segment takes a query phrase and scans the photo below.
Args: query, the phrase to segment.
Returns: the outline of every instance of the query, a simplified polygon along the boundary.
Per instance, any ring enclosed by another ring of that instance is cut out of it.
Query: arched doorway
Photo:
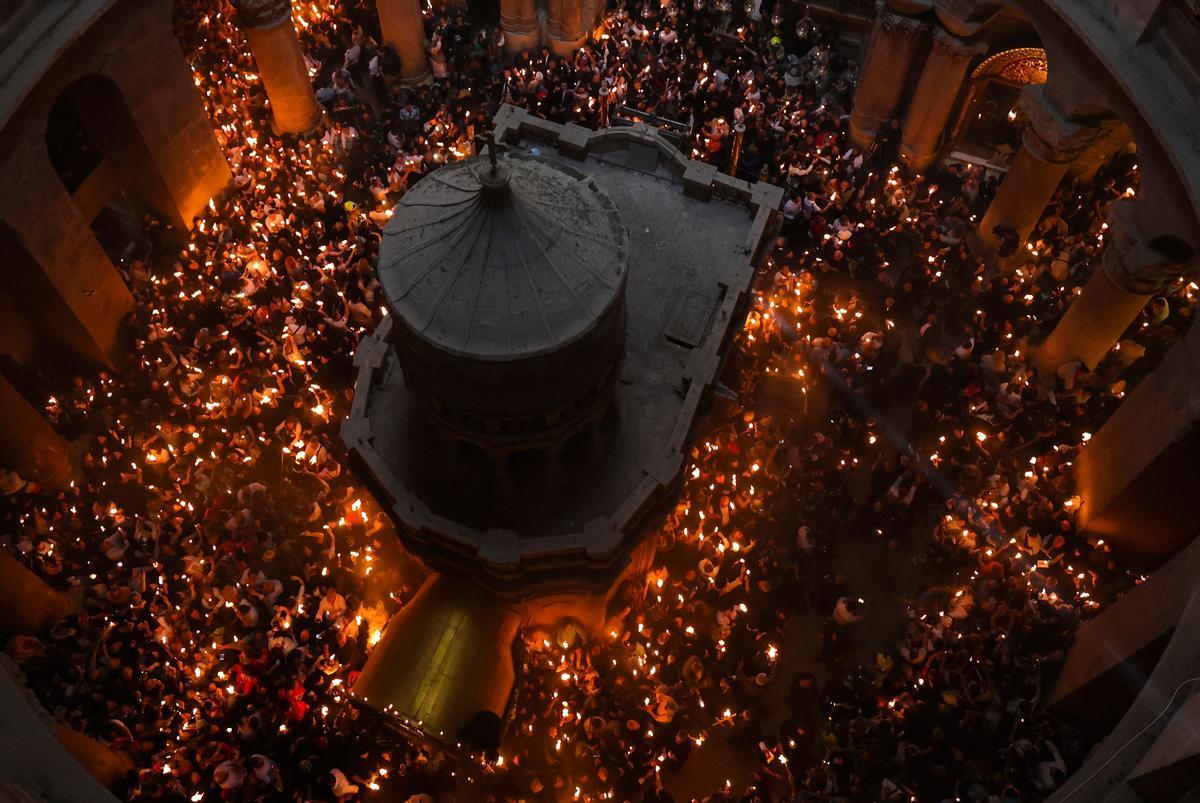
[[[1021,47],[995,53],[979,64],[971,73],[959,116],[948,139],[954,143],[953,150],[968,157],[974,157],[993,165],[1005,166],[1020,147],[1024,121],[1016,104],[1023,86],[1046,83],[1048,71],[1046,50],[1036,47]]]
[[[45,142],[50,160],[64,186],[114,262],[123,260],[139,247],[138,239],[142,236],[140,211],[151,211],[169,216],[175,209],[172,197],[121,90],[115,82],[103,75],[89,74],[74,81],[60,93],[47,116]]]

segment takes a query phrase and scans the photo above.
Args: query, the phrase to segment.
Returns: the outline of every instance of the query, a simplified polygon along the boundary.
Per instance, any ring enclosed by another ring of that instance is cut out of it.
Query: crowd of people
[[[118,793],[129,800],[368,800],[376,791],[396,800],[671,800],[672,781],[721,740],[738,760],[707,800],[1037,800],[1056,788],[1088,747],[1088,738],[1041,705],[1077,624],[1137,581],[1114,562],[1104,542],[1077,533],[1067,468],[1083,444],[1188,324],[1194,284],[1172,288],[1094,373],[1077,364],[1041,378],[1027,357],[1098,263],[1108,204],[1137,187],[1134,159],[1121,154],[1087,183],[1066,184],[1019,258],[995,266],[975,256],[965,243],[996,187],[996,178],[962,164],[915,175],[896,165],[893,130],[867,153],[845,144],[854,66],[837,54],[834,27],[706,0],[625,3],[606,13],[601,33],[569,59],[542,50],[505,59],[501,34],[453,9],[429,12],[433,84],[401,87],[395,54],[381,46],[372,0],[321,0],[295,7],[295,20],[328,121],[320,136],[276,137],[251,55],[224,0],[178,2],[176,27],[235,178],[188,234],[152,221],[121,267],[138,302],[128,365],[117,372],[46,382],[46,413],[62,433],[86,444],[79,478],[67,490],[10,484],[6,547],[47,580],[83,593],[83,611],[16,652],[26,682],[53,716],[133,757]],[[406,189],[440,164],[470,155],[499,103],[521,104],[552,120],[600,124],[602,86],[612,101],[673,122],[694,157],[728,166],[734,129],[746,127],[737,171],[787,188],[783,227],[728,370],[738,401],[717,403],[696,444],[680,500],[658,531],[655,568],[621,587],[601,638],[525,633],[503,747],[496,755],[462,757],[389,735],[347,695],[383,625],[420,584],[399,553],[390,523],[346,469],[335,431],[350,402],[354,346],[385,313],[373,267],[388,211]],[[837,555],[868,542],[918,564],[919,583],[896,602],[839,575]],[[797,616],[821,622],[820,653],[807,666],[790,661]],[[876,645],[867,633],[873,606],[903,605],[904,631]],[[760,403],[770,383],[831,401],[782,412]]]

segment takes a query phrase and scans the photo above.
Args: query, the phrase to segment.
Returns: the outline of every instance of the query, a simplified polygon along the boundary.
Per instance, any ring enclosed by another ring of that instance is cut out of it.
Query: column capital
[[[986,52],[989,46],[984,42],[971,42],[953,34],[939,26],[934,29],[933,40],[933,47],[957,59],[968,60]]]
[[[285,20],[290,20],[292,10],[290,0],[234,0],[234,5],[237,11],[237,22],[242,27],[260,28],[271,27]]]
[[[1192,266],[1166,255],[1149,245],[1133,217],[1135,202],[1131,199],[1118,199],[1111,204],[1106,233],[1107,242],[1101,254],[1101,265],[1106,275],[1123,291],[1140,295],[1156,295],[1169,287],[1174,280],[1192,270]]]
[[[909,37],[919,37],[925,34],[930,28],[930,22],[902,14],[883,6],[879,14],[882,31],[889,34],[893,33]]]
[[[1072,162],[1094,141],[1110,132],[1120,121],[1115,118],[1083,121],[1071,120],[1049,100],[1045,93],[1043,85],[1029,85],[1022,90],[1018,104],[1027,121],[1023,137],[1024,146],[1040,160],[1055,164],[1067,164]]]

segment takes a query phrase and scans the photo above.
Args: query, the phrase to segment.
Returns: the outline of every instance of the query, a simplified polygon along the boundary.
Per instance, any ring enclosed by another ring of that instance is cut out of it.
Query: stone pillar
[[[1082,449],[1076,460],[1074,483],[1082,502],[1078,520],[1081,530],[1109,541],[1125,563],[1131,566],[1154,566],[1200,533],[1200,508],[1195,501],[1200,469],[1195,456],[1200,448],[1200,327],[1191,326],[1183,342],[1171,348],[1156,370],[1140,382]]]
[[[1164,800],[1175,802],[1195,798],[1184,791],[1194,789],[1196,762],[1188,760],[1188,754],[1195,751],[1195,730],[1199,724],[1195,689],[1196,669],[1200,662],[1200,593],[1193,590],[1179,615],[1173,636],[1150,673],[1132,679],[1137,689],[1136,699],[1122,718],[1090,751],[1072,775],[1046,797],[1047,803],[1137,800],[1152,803]],[[1175,777],[1153,777],[1160,769]],[[1180,760],[1192,766],[1171,767]],[[1143,615],[1154,616],[1153,610]],[[1173,770],[1183,770],[1178,776]]]
[[[940,148],[942,135],[959,94],[968,68],[973,58],[987,51],[986,43],[971,43],[956,37],[939,27],[934,33],[932,47],[925,63],[906,116],[899,152],[913,170],[922,171],[934,162]]]
[[[274,126],[279,133],[302,134],[311,132],[319,126],[322,116],[292,20],[290,0],[237,0],[238,22],[245,34],[258,67],[259,74],[271,104]]]
[[[994,230],[999,225],[1009,225],[1016,231],[1020,245],[1024,244],[1065,175],[1068,162],[1057,162],[1048,157],[1050,152],[1040,150],[1038,146],[1031,144],[1031,138],[1027,130],[1023,146],[1014,158],[991,203],[980,224],[979,235],[982,241],[994,247],[1000,241]]]
[[[1108,241],[1101,254],[1101,269],[1095,272],[1081,293],[1071,304],[1050,335],[1034,352],[1039,371],[1051,374],[1065,362],[1080,360],[1090,369],[1095,369],[1148,302],[1168,287],[1175,278],[1193,270],[1194,266],[1178,262],[1146,245],[1132,218],[1131,212],[1134,201],[1120,198],[1112,204],[1107,232]]]
[[[525,50],[533,50],[539,47],[541,42],[540,22],[536,0],[501,0],[500,13],[501,26],[505,37],[505,49],[510,56],[514,56]]]
[[[1016,230],[1020,244],[1024,244],[1065,175],[1069,166],[1095,139],[1109,131],[1098,124],[1086,124],[1068,121],[1063,114],[1050,103],[1044,92],[1044,85],[1030,85],[1022,90],[1019,104],[1028,121],[1023,138],[1023,146],[1015,157],[979,227],[979,237],[987,245],[995,247],[999,240],[993,230],[998,225],[1007,225]]]
[[[0,373],[0,464],[17,472],[25,479],[51,486],[62,485],[69,481],[74,471],[72,458],[67,441],[53,428],[49,421]]]
[[[121,364],[125,350],[122,334],[123,320],[134,309],[134,300],[122,278],[95,237],[87,221],[55,173],[41,140],[31,136],[19,138],[0,168],[0,179],[5,187],[19,187],[21,191],[0,194],[0,279],[32,324],[46,340],[112,369]]]
[[[425,32],[420,0],[377,0],[378,13],[384,43],[394,49],[400,58],[401,66],[400,78],[403,83],[409,85],[429,83],[432,79],[426,48]]]
[[[1050,335],[1035,351],[1034,358],[1039,371],[1047,383],[1053,383],[1056,370],[1065,363],[1078,360],[1093,370],[1103,359],[1154,294],[1133,293],[1122,288],[1110,275],[1106,264],[1113,261],[1106,256],[1102,258],[1103,269],[1095,271],[1079,295],[1071,304]]]
[[[1183,643],[1197,643],[1194,617],[1190,628],[1183,619],[1200,581],[1200,539],[1196,539],[1121,598],[1078,629],[1049,698],[1049,710],[1086,723],[1100,732],[1110,732],[1154,674],[1168,647],[1176,649]],[[1186,700],[1168,719],[1160,735],[1144,751],[1122,756],[1127,768],[1126,781],[1137,793],[1136,799],[1151,803],[1167,803],[1182,800],[1193,785],[1200,762],[1200,744],[1192,736],[1200,726],[1200,694],[1181,694],[1177,703]],[[1060,792],[1080,792],[1071,799],[1102,799],[1111,782],[1101,781],[1090,787],[1091,770],[1080,772],[1060,788]],[[1169,695],[1181,680],[1194,676],[1194,663],[1187,659],[1176,664],[1184,673],[1161,686]],[[1169,700],[1165,696],[1155,704],[1153,716],[1162,711]]]
[[[1047,705],[1054,713],[1071,717],[1107,731],[1115,724],[1133,700],[1165,649],[1178,624],[1190,597],[1200,583],[1200,540],[1196,540],[1171,560],[1153,572],[1146,581],[1132,588],[1125,596],[1079,627],[1049,696]]]
[[[854,98],[850,121],[850,137],[853,144],[862,150],[872,145],[880,127],[896,115],[909,75],[919,54],[930,26],[928,22],[898,13],[885,7],[881,3],[878,8],[868,53],[862,68]]]
[[[547,8],[547,34],[549,46],[554,54],[561,56],[570,56],[587,41],[590,31],[584,22],[583,0],[549,0]]]
[[[73,604],[66,594],[50,587],[47,583],[3,550],[0,550],[0,635],[34,635],[44,632],[72,611]]]

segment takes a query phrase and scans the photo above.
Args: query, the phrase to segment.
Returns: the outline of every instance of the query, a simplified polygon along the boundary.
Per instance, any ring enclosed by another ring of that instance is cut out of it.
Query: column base
[[[294,124],[289,127],[282,126],[272,111],[271,125],[272,131],[278,136],[292,136],[302,138],[310,136],[324,129],[326,121],[326,116],[323,107],[318,104],[314,114],[307,124],[303,124],[302,130],[296,130],[301,127]]]
[[[849,124],[849,138],[853,146],[865,151],[874,145],[878,132],[878,127],[881,121],[872,121],[857,119],[852,113]]]
[[[577,38],[568,40],[556,38],[552,35],[548,37],[547,43],[554,55],[564,57],[571,56],[585,44],[588,40],[589,36],[585,34]]]
[[[422,72],[411,76],[407,76],[402,73],[399,80],[402,85],[407,86],[416,86],[427,85],[433,83],[433,74],[431,69],[427,68]]]
[[[915,172],[921,172],[925,170],[935,163],[940,152],[936,151],[925,153],[915,153],[913,149],[902,144],[899,148],[899,155],[901,159],[908,168]]]
[[[526,32],[504,30],[505,44],[505,51],[509,57],[513,57],[524,51],[536,51],[541,46],[541,35],[537,30]]]

